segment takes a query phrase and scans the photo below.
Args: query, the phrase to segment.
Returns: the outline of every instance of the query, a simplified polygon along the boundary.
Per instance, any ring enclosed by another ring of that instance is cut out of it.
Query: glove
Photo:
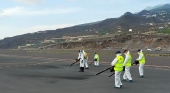
[[[114,69],[114,65],[110,70],[110,72],[115,72]]]
[[[81,59],[76,59],[74,60],[79,61]]]
[[[115,70],[112,68],[111,67],[110,72],[113,72]]]

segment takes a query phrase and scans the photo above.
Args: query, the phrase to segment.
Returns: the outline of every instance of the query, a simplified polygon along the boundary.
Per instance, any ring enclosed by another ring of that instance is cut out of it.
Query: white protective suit
[[[139,73],[140,77],[143,77],[144,73],[144,65],[146,64],[140,64],[139,62]],[[140,50],[139,52],[138,50],[139,57],[135,60],[139,60],[137,61],[141,60],[144,55],[142,52],[142,50]]]
[[[125,65],[125,71],[123,77],[124,81],[125,80],[127,79],[131,81],[132,79],[130,72],[130,66],[126,66],[126,64],[130,58],[128,54],[130,54],[128,50],[125,54],[125,59],[123,65],[124,67]],[[132,61],[132,60],[131,59],[131,61]]]
[[[88,55],[86,59],[84,56],[84,64],[87,69],[88,67],[88,62],[87,64],[88,60]],[[82,51],[84,55],[85,57],[85,53],[86,53],[84,50]]]
[[[115,71],[115,87],[119,88],[123,85],[121,81],[120,76],[122,72],[123,71]],[[114,66],[118,61],[117,57],[112,61],[111,65]],[[120,54],[116,54],[116,56],[122,55]]]
[[[80,59],[80,67],[84,67],[84,55],[82,51],[80,51],[78,55],[78,59]]]

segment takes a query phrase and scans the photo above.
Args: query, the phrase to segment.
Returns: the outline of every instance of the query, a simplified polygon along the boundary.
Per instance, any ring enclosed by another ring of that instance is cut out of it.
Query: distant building
[[[70,38],[70,36],[64,36],[61,38],[65,39]]]
[[[149,23],[150,26],[153,26],[153,23]]]
[[[22,49],[26,48],[26,46],[18,46],[18,49]]]
[[[96,31],[94,32],[97,34],[100,32]]]
[[[159,29],[164,29],[164,27],[159,27]]]
[[[26,44],[26,47],[29,47],[35,45],[33,44]]]
[[[84,38],[80,37],[79,36],[78,41],[80,41]]]
[[[54,43],[56,41],[54,40],[46,40],[46,39],[42,42],[40,43]]]
[[[151,16],[153,17],[157,17],[157,15],[155,14],[153,15]]]
[[[123,32],[120,30],[116,31],[119,32]]]
[[[116,32],[123,32],[121,30],[121,26],[118,26],[117,29],[118,31]]]
[[[132,29],[129,29],[129,32],[132,32]]]
[[[147,17],[145,18],[157,17],[157,15],[155,14],[153,15],[142,15]]]

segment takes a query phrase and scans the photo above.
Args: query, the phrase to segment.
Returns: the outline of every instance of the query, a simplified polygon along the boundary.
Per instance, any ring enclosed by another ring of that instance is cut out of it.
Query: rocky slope
[[[110,49],[108,50],[124,49],[135,50],[141,48],[145,50],[151,49],[152,50],[157,50],[170,51],[170,36],[151,35],[139,34],[126,34],[122,35],[118,35],[117,38],[115,38],[116,36],[112,38],[106,39],[95,39],[86,41],[76,42],[70,42],[58,44],[50,46],[50,48],[61,49],[103,49],[105,50]]]

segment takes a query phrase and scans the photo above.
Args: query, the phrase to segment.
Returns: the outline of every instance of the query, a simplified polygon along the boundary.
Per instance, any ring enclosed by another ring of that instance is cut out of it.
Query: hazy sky
[[[128,11],[133,13],[138,12],[142,10],[148,6],[154,6],[156,5],[170,3],[170,1],[168,0],[0,0],[0,39],[2,39],[6,37],[9,37],[22,34],[29,33],[46,30],[54,30],[54,29],[66,27],[80,24],[98,21],[103,20],[107,18],[113,18],[118,17],[122,15],[126,12]]]

